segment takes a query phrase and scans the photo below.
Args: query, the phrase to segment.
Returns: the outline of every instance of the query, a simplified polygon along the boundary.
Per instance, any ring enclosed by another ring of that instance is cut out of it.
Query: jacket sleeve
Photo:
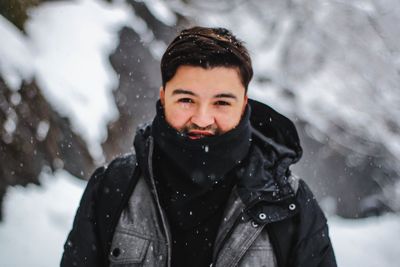
[[[60,266],[62,267],[77,266],[101,266],[102,251],[99,242],[99,237],[97,233],[95,217],[95,205],[96,191],[98,190],[99,182],[103,177],[105,168],[101,167],[96,169],[89,180],[80,202],[77,212],[75,216],[72,229],[69,234],[64,246],[64,253],[63,253]]]
[[[336,267],[337,265],[331,241],[329,235],[327,220],[311,191],[302,179],[299,184],[299,188],[297,194],[297,198],[300,210],[298,224],[299,222],[298,238],[296,247],[295,266],[300,267]]]

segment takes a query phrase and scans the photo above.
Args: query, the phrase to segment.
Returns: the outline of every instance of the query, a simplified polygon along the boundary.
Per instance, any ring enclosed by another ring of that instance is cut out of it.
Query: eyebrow
[[[218,94],[213,97],[216,98],[231,98],[235,100],[237,100],[237,98],[234,94],[228,93],[221,93],[223,94]]]
[[[196,96],[196,94],[191,91],[182,89],[175,89],[172,93],[172,95],[184,94],[189,95]]]
[[[197,96],[196,94],[189,90],[181,89],[175,89],[172,93],[172,95],[177,95],[182,94],[186,95]],[[236,100],[237,100],[237,98],[234,94],[230,93],[222,93],[214,96],[214,98],[230,98]]]

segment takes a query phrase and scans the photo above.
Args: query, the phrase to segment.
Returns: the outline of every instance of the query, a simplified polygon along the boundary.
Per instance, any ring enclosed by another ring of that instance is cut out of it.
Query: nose
[[[205,128],[214,124],[215,123],[215,119],[213,115],[207,107],[199,107],[196,111],[191,118],[191,122],[201,128]]]

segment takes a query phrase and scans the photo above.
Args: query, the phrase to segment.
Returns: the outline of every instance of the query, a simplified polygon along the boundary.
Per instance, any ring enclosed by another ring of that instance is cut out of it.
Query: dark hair
[[[238,39],[228,30],[224,28],[193,27],[188,29],[182,30],[178,36],[172,41],[166,50],[161,60],[161,71],[163,87],[164,89],[167,82],[173,78],[179,66],[185,65],[202,67],[206,69],[216,67],[229,67],[238,68],[241,81],[247,93],[248,85],[253,75],[251,59],[247,50],[242,41]]]

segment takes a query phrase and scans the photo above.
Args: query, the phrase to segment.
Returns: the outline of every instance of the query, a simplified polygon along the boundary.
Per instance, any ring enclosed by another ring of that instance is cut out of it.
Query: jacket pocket
[[[258,248],[260,249],[249,249],[241,260],[238,265],[240,267],[276,267],[277,265],[274,253],[271,249],[262,249]]]
[[[274,252],[267,233],[265,230],[260,235],[255,241],[249,248],[243,256],[238,265],[240,267],[276,267],[277,264]]]
[[[116,266],[120,267],[125,266],[140,266],[146,254],[150,241],[141,237],[136,236],[129,233],[120,232],[116,231],[114,235],[109,257],[110,262],[110,266]]]

